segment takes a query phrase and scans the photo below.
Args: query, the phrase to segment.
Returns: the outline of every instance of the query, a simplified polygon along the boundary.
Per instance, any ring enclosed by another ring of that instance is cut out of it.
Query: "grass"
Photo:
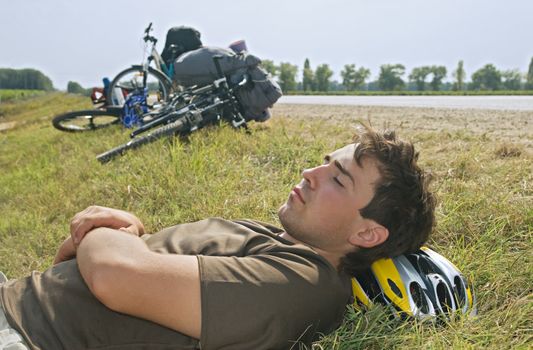
[[[321,162],[323,154],[350,141],[355,124],[351,119],[341,124],[338,119],[300,118],[290,115],[277,115],[267,123],[251,125],[251,135],[225,127],[200,130],[185,140],[160,140],[103,166],[96,161],[95,155],[127,140],[127,131],[118,127],[92,133],[68,134],[53,129],[50,121],[55,113],[90,106],[87,98],[55,93],[0,106],[0,121],[16,122],[16,127],[0,133],[0,267],[10,278],[25,276],[33,270],[43,270],[50,266],[57,246],[68,234],[68,223],[75,213],[92,204],[123,208],[137,214],[151,232],[173,224],[214,216],[233,218],[247,217],[277,223],[277,209],[295,183],[299,181],[301,170]],[[437,228],[429,244],[455,263],[474,283],[480,315],[474,318],[459,318],[444,326],[426,323],[390,321],[387,312],[379,307],[363,313],[349,309],[341,328],[314,344],[313,349],[382,349],[386,348],[477,349],[527,349],[532,347],[533,241],[532,150],[515,140],[494,140],[481,133],[443,128],[433,130],[399,129],[400,135],[414,141],[421,153],[421,163],[435,175],[434,187],[439,199]],[[400,109],[395,121],[405,117]]]
[[[7,89],[0,89],[0,103],[11,101],[18,101],[23,100],[37,96],[45,95],[47,92],[40,90],[29,90]]]
[[[288,95],[336,95],[349,96],[353,95],[358,96],[489,96],[512,95],[533,95],[533,90],[497,90],[493,91],[485,90],[471,90],[453,91],[449,90],[443,91],[413,91],[409,90],[389,91],[332,91],[289,91],[285,93]]]

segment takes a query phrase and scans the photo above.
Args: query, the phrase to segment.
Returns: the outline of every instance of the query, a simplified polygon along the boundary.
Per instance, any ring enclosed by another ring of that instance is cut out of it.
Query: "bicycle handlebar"
[[[144,41],[146,42],[150,41],[151,42],[155,45],[156,44],[158,39],[153,36],[150,35],[150,33],[153,29],[152,26],[152,22],[150,22],[149,26],[146,28],[144,32],[145,34],[143,38]]]
[[[149,25],[145,30],[145,34],[148,35],[149,35],[149,34],[152,29],[152,22],[150,22]]]

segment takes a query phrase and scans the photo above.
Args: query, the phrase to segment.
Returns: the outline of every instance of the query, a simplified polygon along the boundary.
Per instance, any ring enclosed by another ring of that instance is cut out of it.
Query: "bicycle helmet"
[[[358,308],[370,306],[374,302],[378,302],[388,306],[392,306],[400,317],[411,316],[422,320],[439,316],[447,317],[456,312],[472,315],[477,313],[475,297],[471,286],[457,268],[448,260],[441,255],[426,247],[423,247],[415,253],[402,255],[388,259],[381,259],[373,263],[370,268],[352,278],[352,288],[354,296],[354,306]]]

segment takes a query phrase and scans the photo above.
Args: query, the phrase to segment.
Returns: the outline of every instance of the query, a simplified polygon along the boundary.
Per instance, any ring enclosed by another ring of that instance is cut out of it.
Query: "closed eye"
[[[339,180],[337,177],[334,177],[333,180],[340,186],[344,188],[344,186]]]

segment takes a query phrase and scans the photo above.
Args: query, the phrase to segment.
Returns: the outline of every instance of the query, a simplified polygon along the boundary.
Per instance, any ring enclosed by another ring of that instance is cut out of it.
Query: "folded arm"
[[[98,206],[90,206],[85,209],[74,216],[70,224],[70,235],[60,246],[56,254],[53,264],[57,264],[61,262],[69,260],[75,257],[77,247],[87,233],[96,228],[101,227],[105,227],[113,229],[117,229],[135,234],[139,236],[145,232],[144,226],[138,217],[130,213],[122,210]]]
[[[200,339],[201,324],[200,281],[197,256],[166,254],[160,254],[150,251],[142,239],[131,233],[107,228],[98,228],[89,232],[82,240],[77,250],[77,261],[82,276],[94,296],[109,308],[115,311],[152,321],[195,338]]]

